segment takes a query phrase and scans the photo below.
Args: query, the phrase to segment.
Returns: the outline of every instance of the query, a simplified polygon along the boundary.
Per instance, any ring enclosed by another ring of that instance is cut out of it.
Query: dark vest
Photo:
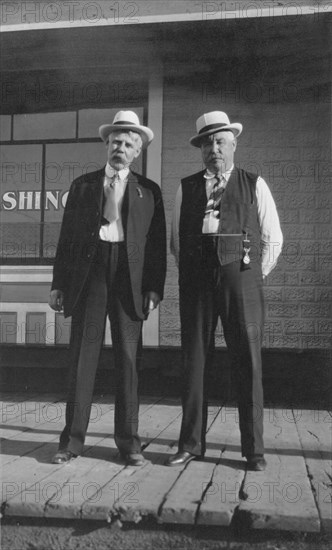
[[[222,197],[220,208],[220,219],[218,232],[221,236],[214,238],[218,261],[222,266],[244,258],[243,242],[247,235],[250,242],[250,256],[251,262],[260,260],[260,230],[258,218],[256,190],[257,175],[250,173],[238,168],[234,168]],[[204,244],[209,237],[202,236],[202,228],[207,200],[205,179],[203,178],[204,170],[182,180],[182,198],[179,233],[180,245],[179,273],[180,277],[180,284],[199,283],[202,275],[202,270],[206,265],[206,248]]]

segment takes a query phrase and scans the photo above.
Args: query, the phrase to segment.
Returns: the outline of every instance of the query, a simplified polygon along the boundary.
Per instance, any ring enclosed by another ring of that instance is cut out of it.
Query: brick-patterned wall
[[[158,26],[122,26],[113,31],[120,44],[117,57],[114,52],[104,56],[105,33],[100,28],[84,30],[84,41],[79,32],[63,31],[49,34],[42,53],[40,49],[40,31],[27,33],[24,47],[11,35],[7,48],[6,91],[1,120],[2,151],[15,147],[16,162],[41,164],[41,159],[61,165],[67,160],[66,153],[85,158],[86,139],[92,137],[89,112],[75,119],[75,130],[71,113],[91,107],[106,108],[110,105],[132,108],[147,103],[147,75],[156,59],[164,69],[163,109],[162,146],[162,188],[165,201],[168,232],[177,188],[182,177],[202,168],[200,152],[189,145],[188,140],[195,132],[195,119],[204,112],[217,109],[225,110],[233,121],[239,120],[245,126],[236,153],[236,164],[262,175],[271,187],[279,212],[285,239],[284,249],[277,267],[265,282],[266,312],[265,346],[269,348],[316,349],[326,350],[331,344],[331,269],[332,265],[331,190],[330,176],[331,154],[330,61],[328,47],[330,15],[322,13],[311,16],[253,18],[231,21],[221,20]],[[160,309],[160,345],[177,347],[180,343],[177,268],[169,254],[165,298]],[[100,93],[96,99],[87,100],[86,85],[92,82]],[[44,93],[36,93],[53,87],[57,82],[55,103]],[[63,125],[69,124],[68,144],[58,143],[64,136]],[[16,73],[11,68],[12,51],[19,60]],[[78,92],[68,99],[66,91],[68,82]],[[2,212],[2,223],[10,223],[9,212]],[[19,191],[21,183],[13,177],[12,188]],[[36,117],[27,119],[17,113],[35,113]],[[53,107],[56,112],[68,111],[61,117],[52,117]],[[95,59],[109,63],[109,68],[95,63]],[[75,52],[76,69],[73,68],[71,52]],[[67,180],[59,182],[63,188],[69,184]],[[219,330],[218,344],[224,344]],[[46,111],[51,118],[44,124]],[[30,69],[20,73],[19,66]],[[52,183],[45,180],[45,190]],[[40,237],[33,235],[33,244]]]
[[[232,121],[241,121],[245,128],[239,140],[235,160],[238,165],[262,175],[268,183],[275,199],[280,217],[285,241],[283,251],[276,268],[265,281],[266,317],[264,346],[268,348],[319,349],[325,350],[331,346],[332,323],[332,298],[331,279],[332,257],[331,200],[331,183],[328,176],[330,163],[331,138],[330,109],[326,96],[310,98],[302,102],[281,96],[280,100],[237,101],[234,96],[222,101],[215,88],[208,96],[204,91],[204,82],[198,79],[185,82],[169,80],[165,83],[164,94],[163,159],[162,181],[169,230],[175,194],[181,178],[202,168],[200,151],[190,146],[188,140],[195,132],[195,120],[204,112],[217,109],[226,111]],[[178,345],[180,341],[180,328],[178,304],[177,270],[173,258],[169,256],[165,296],[161,311],[161,345]],[[305,57],[298,69],[299,73],[304,70]],[[223,339],[219,332],[218,343],[223,346]],[[283,85],[281,72],[278,86]]]

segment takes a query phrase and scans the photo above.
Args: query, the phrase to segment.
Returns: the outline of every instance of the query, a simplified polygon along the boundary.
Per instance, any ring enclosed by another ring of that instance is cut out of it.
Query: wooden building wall
[[[22,190],[36,192],[41,185],[45,191],[53,189],[46,177],[45,160],[63,165],[78,150],[78,163],[85,159],[87,149],[96,162],[102,162],[102,145],[95,136],[99,115],[118,108],[142,109],[144,122],[151,123],[156,135],[156,147],[149,159],[143,158],[142,170],[151,169],[162,188],[169,231],[176,190],[182,177],[201,169],[200,152],[189,145],[188,139],[195,133],[195,118],[210,110],[225,110],[232,121],[241,121],[244,126],[236,154],[236,163],[263,176],[270,186],[279,210],[285,241],[283,252],[277,267],[265,282],[266,320],[264,346],[268,352],[281,352],[279,366],[291,351],[304,365],[304,355],[316,358],[319,364],[327,366],[331,357],[332,310],[331,269],[332,265],[331,188],[331,141],[330,14],[187,22],[80,29],[41,30],[6,34],[2,39],[2,74],[1,149],[6,160],[9,149],[15,145],[17,153],[8,160],[29,169],[15,175],[9,165],[0,171],[3,185],[1,217],[5,228],[10,221],[10,201],[4,197],[10,178],[15,192]],[[24,262],[9,261],[3,270],[2,341],[6,346],[5,361],[9,368],[12,360],[19,367],[27,356],[15,354],[15,345],[20,344],[57,346],[68,343],[68,330],[60,316],[52,317],[47,305],[52,259],[46,255],[45,262],[33,262],[31,247],[41,250],[40,229],[34,232],[32,223],[27,231],[23,230],[15,243],[2,239],[2,253],[20,249],[28,252]],[[171,353],[179,351],[180,332],[176,265],[169,253],[165,298],[153,323],[158,328],[152,339],[162,352],[151,361],[166,373],[179,358]],[[24,224],[35,220],[36,212],[19,211],[16,205],[17,222]],[[65,192],[70,180],[68,171],[56,190]],[[90,123],[81,123],[89,113],[97,117],[93,132]],[[41,221],[59,224],[59,213],[49,204],[54,218]],[[223,351],[224,341],[220,330],[216,343]],[[36,357],[33,353],[27,363],[31,366]],[[27,205],[30,199],[27,195],[21,199]],[[21,304],[16,310],[10,303]],[[116,51],[108,46],[117,43]],[[55,242],[56,231],[50,234]]]

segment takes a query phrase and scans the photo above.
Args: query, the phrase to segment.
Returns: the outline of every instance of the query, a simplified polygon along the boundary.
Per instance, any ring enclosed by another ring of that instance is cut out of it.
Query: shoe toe
[[[181,466],[185,465],[196,458],[196,456],[189,452],[185,451],[183,452],[179,452],[174,455],[170,457],[166,460],[165,465],[170,466]]]
[[[251,471],[264,471],[266,468],[267,464],[265,458],[262,456],[250,456],[252,457],[247,457],[247,469]]]
[[[126,461],[126,465],[133,466],[140,466],[144,465],[146,461],[144,457],[141,453],[127,453],[126,455],[122,455],[122,458]]]
[[[54,456],[52,460],[52,463],[55,464],[61,464],[66,463],[77,457],[77,455],[76,455],[70,451],[58,451]]]

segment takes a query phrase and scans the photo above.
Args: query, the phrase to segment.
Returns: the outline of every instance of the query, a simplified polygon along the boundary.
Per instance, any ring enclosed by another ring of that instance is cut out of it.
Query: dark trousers
[[[60,437],[60,449],[67,449],[76,454],[81,454],[89,421],[96,373],[104,336],[106,316],[108,314],[111,325],[112,343],[114,352],[116,380],[115,395],[115,416],[114,439],[121,453],[139,452],[141,447],[138,431],[138,380],[136,366],[137,349],[143,322],[135,315],[130,282],[127,257],[124,243],[106,243],[100,242],[97,255],[83,292],[72,319],[72,325],[70,349],[70,375],[69,390],[66,411],[66,425]]]
[[[220,315],[228,351],[231,359],[232,377],[236,383],[238,402],[242,455],[263,454],[263,398],[261,352],[264,317],[261,266],[253,262],[250,269],[244,269],[240,260],[223,266],[206,267],[201,279],[200,286],[180,289],[180,306],[183,356],[182,393],[183,416],[179,444],[179,451],[188,451],[196,455],[204,455],[207,411],[207,406],[204,385],[204,376],[210,351],[213,346],[215,329]]]

